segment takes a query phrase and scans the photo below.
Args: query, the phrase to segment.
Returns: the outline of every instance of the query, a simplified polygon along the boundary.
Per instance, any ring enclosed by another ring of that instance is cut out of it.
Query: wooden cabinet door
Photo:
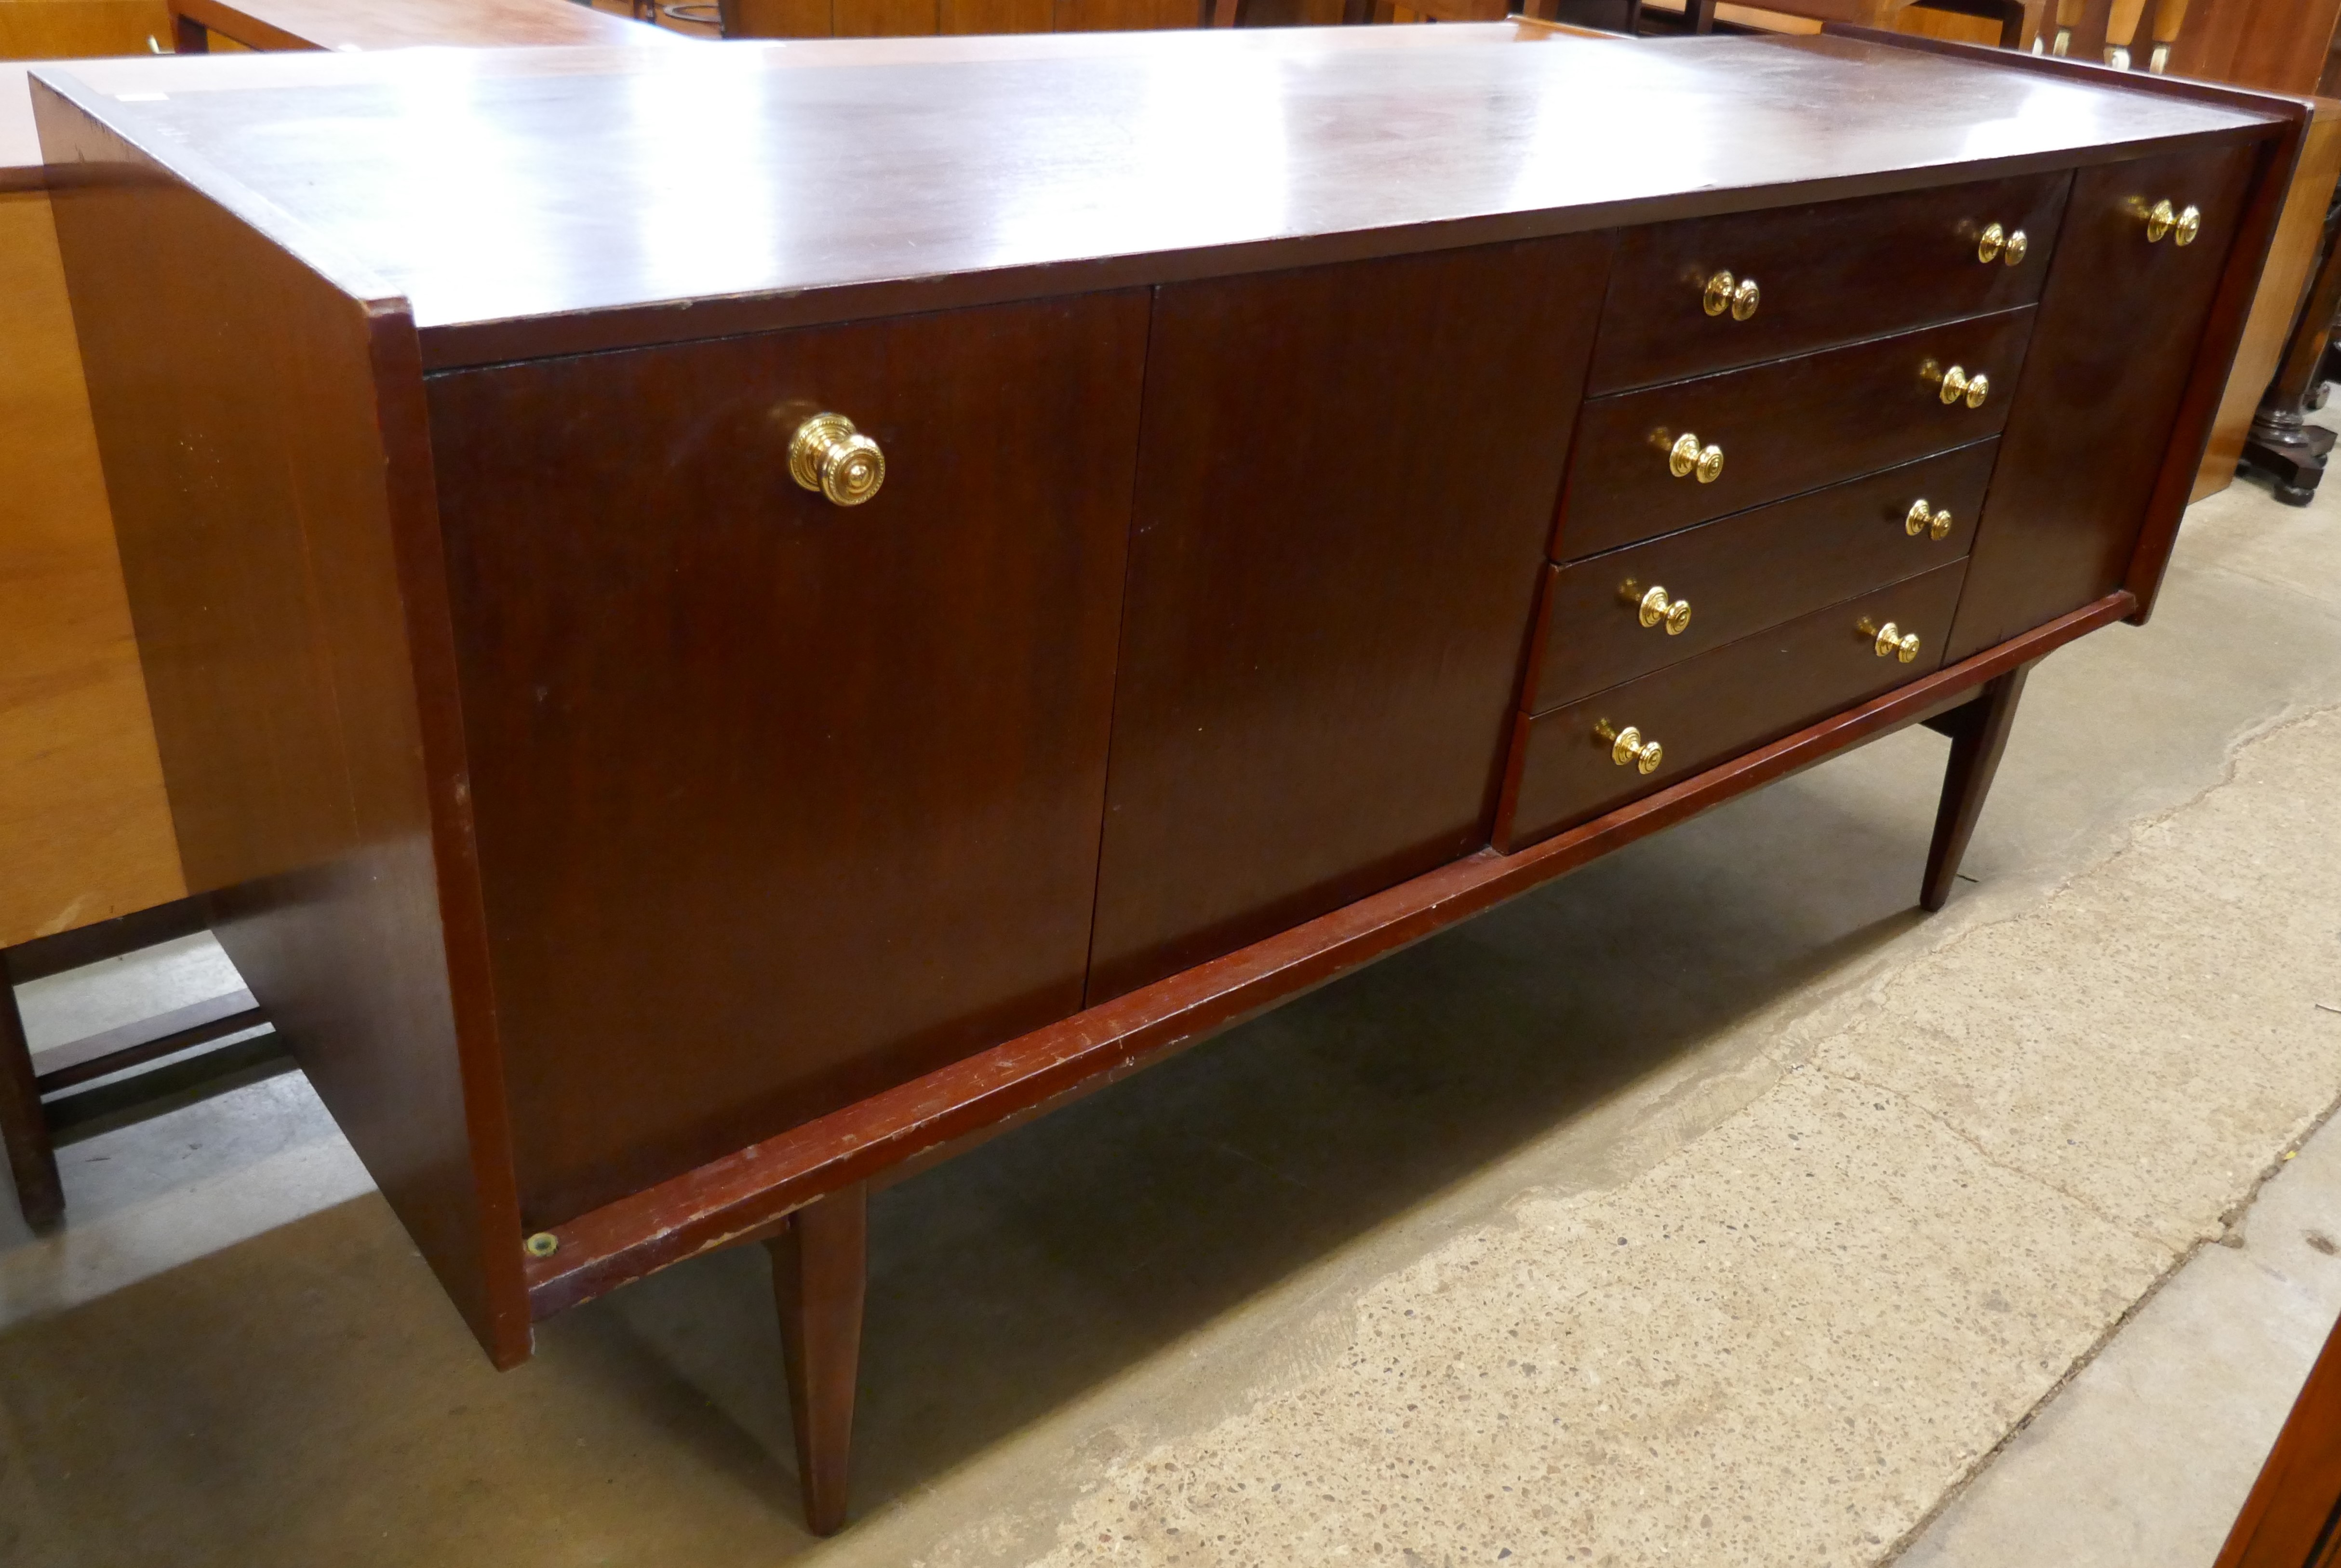
[[[1136,291],[487,368],[434,377],[429,390],[496,997],[525,1221],[538,1229],[1078,1009],[1088,951],[1148,304]],[[888,471],[874,500],[842,508],[792,482],[786,449],[800,419],[817,409],[842,412],[882,446]]]
[[[2090,602],[2119,586],[2139,534],[2252,180],[2256,147],[2234,145],[2084,169],[2076,177],[1978,530],[1948,657],[1956,661]],[[2164,200],[2200,210],[2200,233],[2182,247],[2175,232],[2149,240],[2148,214]]]
[[[1095,1004],[1469,853],[1487,841],[1537,587],[1605,282],[1609,237],[1593,235],[1167,286],[1157,291],[1089,999]]]

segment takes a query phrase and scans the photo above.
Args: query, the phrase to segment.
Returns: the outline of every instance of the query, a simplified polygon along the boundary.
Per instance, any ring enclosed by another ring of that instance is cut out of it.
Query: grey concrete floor
[[[2196,509],[2155,621],[2091,637],[2040,667],[1953,905],[1930,920],[1912,907],[1945,743],[1910,731],[1716,811],[880,1196],[858,1448],[856,1524],[827,1543],[799,1530],[769,1290],[753,1254],[703,1258],[544,1324],[528,1367],[492,1373],[297,1075],[277,1078],[68,1148],[69,1225],[47,1239],[0,1228],[0,1563],[19,1564],[1197,1563],[1985,1563],[2080,1489],[2074,1461],[2033,1458],[2062,1430],[2151,1446],[2153,1423],[2083,1408],[2160,1315],[2197,1314],[2163,1341],[2236,1411],[2212,1423],[2179,1398],[2189,1442],[2222,1447],[2140,1513],[2095,1481],[2107,1519],[2216,1542],[2287,1400],[2302,1324],[2333,1310],[2272,1220],[2266,1253],[2209,1244],[2341,1091],[2341,499],[2296,513],[2245,484]],[[65,1031],[127,986],[174,995],[226,981],[197,942],[160,970],[60,978],[26,1000],[36,1031]],[[2256,1270],[2191,1310],[2198,1271]]]

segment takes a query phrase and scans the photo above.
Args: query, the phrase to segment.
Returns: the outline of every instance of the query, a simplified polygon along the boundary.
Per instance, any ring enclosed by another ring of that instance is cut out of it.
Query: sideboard
[[[1946,898],[2034,663],[2077,635],[2149,613],[2299,145],[2306,107],[2289,101],[1878,35],[1409,49],[1304,29],[870,63],[886,45],[569,50],[117,64],[101,90],[64,69],[36,74],[36,115],[174,824],[190,884],[224,889],[215,929],[495,1363],[524,1360],[535,1320],[718,1245],[771,1245],[810,1523],[842,1523],[870,1190],[1697,811],[1901,726],[1927,722],[1953,737],[1921,902]]]

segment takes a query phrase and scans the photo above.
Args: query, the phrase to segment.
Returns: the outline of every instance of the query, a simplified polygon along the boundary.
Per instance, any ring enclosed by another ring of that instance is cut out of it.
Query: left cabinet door
[[[487,915],[524,1219],[545,1226],[1079,1009],[1088,951],[1148,315],[1139,291],[512,365],[435,376],[429,394]],[[829,411],[849,418],[884,454],[883,487],[864,504],[840,506],[792,479],[790,441],[807,416]]]

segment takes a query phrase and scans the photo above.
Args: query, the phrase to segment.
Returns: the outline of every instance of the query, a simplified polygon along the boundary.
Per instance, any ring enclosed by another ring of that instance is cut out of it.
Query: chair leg
[[[1945,905],[2002,756],[2030,666],[2025,664],[1984,684],[1980,697],[1944,716],[1938,727],[1951,735],[1953,742],[1920,896],[1921,907],[1933,913]]]
[[[0,1143],[5,1143],[21,1212],[27,1223],[37,1230],[50,1228],[62,1221],[65,1206],[61,1183],[21,1016],[4,966],[0,968]]]
[[[792,1213],[782,1233],[768,1242],[784,1352],[803,1504],[808,1527],[818,1535],[832,1534],[846,1523],[851,1440],[867,1275],[867,1190],[858,1183]]]

